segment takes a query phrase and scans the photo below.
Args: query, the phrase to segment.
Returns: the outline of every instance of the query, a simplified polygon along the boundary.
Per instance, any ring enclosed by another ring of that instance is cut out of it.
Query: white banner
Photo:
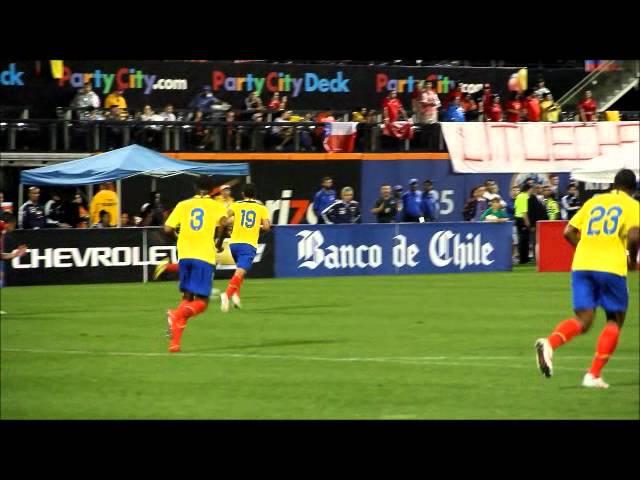
[[[448,122],[441,124],[454,172],[459,173],[510,173],[514,172],[551,173],[571,172],[576,170],[589,171],[616,170],[631,164],[637,165],[639,157],[640,122],[600,122],[592,123],[574,122],[552,123],[545,122],[529,123],[483,122]]]

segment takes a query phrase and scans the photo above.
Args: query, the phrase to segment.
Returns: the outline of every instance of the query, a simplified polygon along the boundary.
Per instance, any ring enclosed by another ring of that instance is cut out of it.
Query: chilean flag
[[[326,151],[335,153],[344,152],[353,152],[357,131],[358,122],[330,122],[325,127],[325,134],[323,143]]]
[[[395,122],[391,122],[385,123],[383,130],[383,135],[392,136],[398,139],[412,139],[414,135],[413,125],[413,121],[397,121]]]

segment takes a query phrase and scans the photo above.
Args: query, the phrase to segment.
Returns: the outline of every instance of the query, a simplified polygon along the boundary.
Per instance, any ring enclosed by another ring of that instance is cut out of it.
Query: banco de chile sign
[[[446,273],[494,271],[511,271],[511,223],[480,223],[454,222],[448,223],[412,224],[317,225],[283,226],[275,229],[275,272],[277,277],[301,277],[379,274]]]

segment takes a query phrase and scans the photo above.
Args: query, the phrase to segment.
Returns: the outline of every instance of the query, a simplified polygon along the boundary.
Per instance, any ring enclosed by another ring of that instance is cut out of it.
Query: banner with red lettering
[[[592,123],[572,122],[556,123],[540,122],[534,123],[478,122],[460,123],[441,123],[443,133],[452,163],[453,170],[457,173],[486,173],[535,172],[539,173],[587,171],[599,172],[605,169],[611,171],[637,164],[639,155],[640,122],[602,122]]]

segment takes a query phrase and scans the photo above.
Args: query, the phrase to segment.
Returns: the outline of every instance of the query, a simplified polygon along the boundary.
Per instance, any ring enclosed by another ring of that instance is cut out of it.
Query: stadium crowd
[[[358,130],[358,144],[362,145],[370,135],[366,124],[382,126],[383,143],[389,144],[390,139],[404,140],[413,138],[416,125],[421,147],[435,148],[440,132],[438,123],[479,121],[492,122],[557,122],[566,119],[544,80],[540,78],[535,87],[524,91],[510,87],[508,98],[501,98],[490,84],[485,83],[483,89],[474,93],[463,92],[462,84],[446,94],[436,93],[433,83],[428,81],[419,82],[413,93],[408,111],[395,90],[389,91],[378,106],[365,106],[355,111],[338,115],[330,109],[320,111],[292,110],[288,97],[277,91],[265,100],[255,91],[249,93],[240,105],[233,106],[214,95],[211,87],[206,85],[181,109],[168,104],[156,109],[152,105],[129,106],[123,90],[113,91],[102,101],[88,82],[79,90],[69,106],[77,121],[108,121],[101,133],[101,143],[106,151],[124,145],[125,130],[120,122],[133,121],[131,137],[138,143],[159,150],[162,145],[163,122],[188,122],[184,127],[186,148],[200,150],[240,151],[248,148],[255,151],[269,146],[277,151],[293,148],[294,130],[290,125],[260,125],[266,122],[300,123],[298,149],[309,151],[322,150],[323,130],[316,125],[341,120],[350,120],[363,125]],[[584,97],[575,107],[579,119],[583,121],[598,121],[597,104],[588,90]],[[72,135],[76,142],[86,141],[87,148],[91,150],[91,129],[81,122],[72,126]]]

